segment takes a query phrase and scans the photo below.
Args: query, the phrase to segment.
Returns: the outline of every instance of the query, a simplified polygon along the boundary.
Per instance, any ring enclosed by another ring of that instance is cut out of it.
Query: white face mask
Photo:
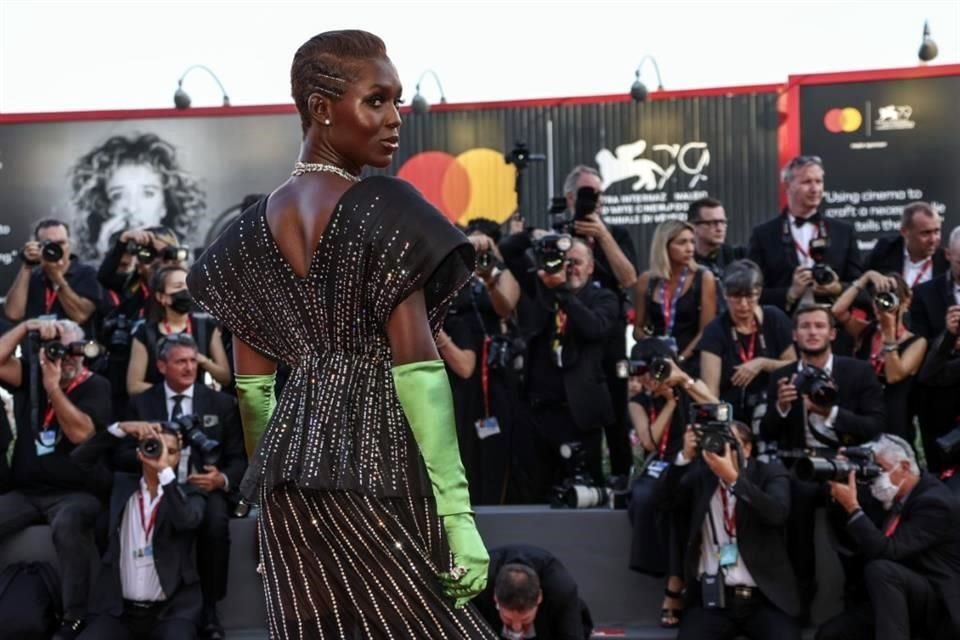
[[[885,510],[890,510],[899,490],[899,486],[893,484],[890,478],[890,472],[883,472],[872,483],[870,489],[874,498],[881,502]]]

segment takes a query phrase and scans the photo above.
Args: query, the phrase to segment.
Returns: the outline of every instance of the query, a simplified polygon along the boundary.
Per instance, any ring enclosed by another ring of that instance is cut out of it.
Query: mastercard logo
[[[475,218],[486,218],[501,222],[505,221],[517,208],[515,185],[516,176],[514,167],[505,163],[503,152],[487,148],[473,148],[456,156],[440,151],[429,151],[417,154],[408,159],[399,169],[397,176],[406,180],[418,188],[424,197],[455,223],[463,225]]]
[[[863,122],[863,118],[861,113],[857,108],[848,107],[846,108],[836,108],[828,110],[824,117],[824,125],[827,130],[833,133],[850,133],[859,129]]]

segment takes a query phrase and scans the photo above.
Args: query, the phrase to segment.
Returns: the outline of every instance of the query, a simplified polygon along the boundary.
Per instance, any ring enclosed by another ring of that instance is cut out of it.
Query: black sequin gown
[[[266,222],[266,199],[249,209],[209,247],[188,275],[189,290],[197,302],[252,348],[290,367],[291,373],[242,484],[241,493],[262,505],[258,526],[270,637],[275,638],[492,638],[493,634],[472,607],[457,610],[438,585],[437,574],[450,569],[451,559],[425,467],[395,392],[386,323],[393,309],[412,292],[423,288],[432,329],[437,330],[449,304],[472,273],[473,251],[463,235],[408,184],[395,178],[370,177],[350,187],[338,201],[304,277],[299,277],[282,254]]]

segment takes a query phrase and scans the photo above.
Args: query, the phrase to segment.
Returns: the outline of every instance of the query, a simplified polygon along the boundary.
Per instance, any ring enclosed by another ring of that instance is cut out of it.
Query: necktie
[[[891,510],[891,515],[885,527],[884,534],[888,538],[893,536],[900,522],[901,517],[902,505],[898,500],[894,504]]]
[[[182,402],[186,396],[181,394],[173,395],[174,405],[171,414],[171,420],[175,420],[183,415],[183,411]]]
[[[793,217],[794,223],[797,228],[802,227],[805,223],[818,224],[821,218],[819,213],[815,213],[810,216],[806,218]]]

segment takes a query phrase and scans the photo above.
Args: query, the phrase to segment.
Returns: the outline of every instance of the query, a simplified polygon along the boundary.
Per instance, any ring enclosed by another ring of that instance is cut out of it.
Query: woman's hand
[[[760,358],[755,358],[733,368],[734,372],[731,378],[731,383],[735,386],[741,388],[747,387],[757,376],[764,371],[763,362]]]

